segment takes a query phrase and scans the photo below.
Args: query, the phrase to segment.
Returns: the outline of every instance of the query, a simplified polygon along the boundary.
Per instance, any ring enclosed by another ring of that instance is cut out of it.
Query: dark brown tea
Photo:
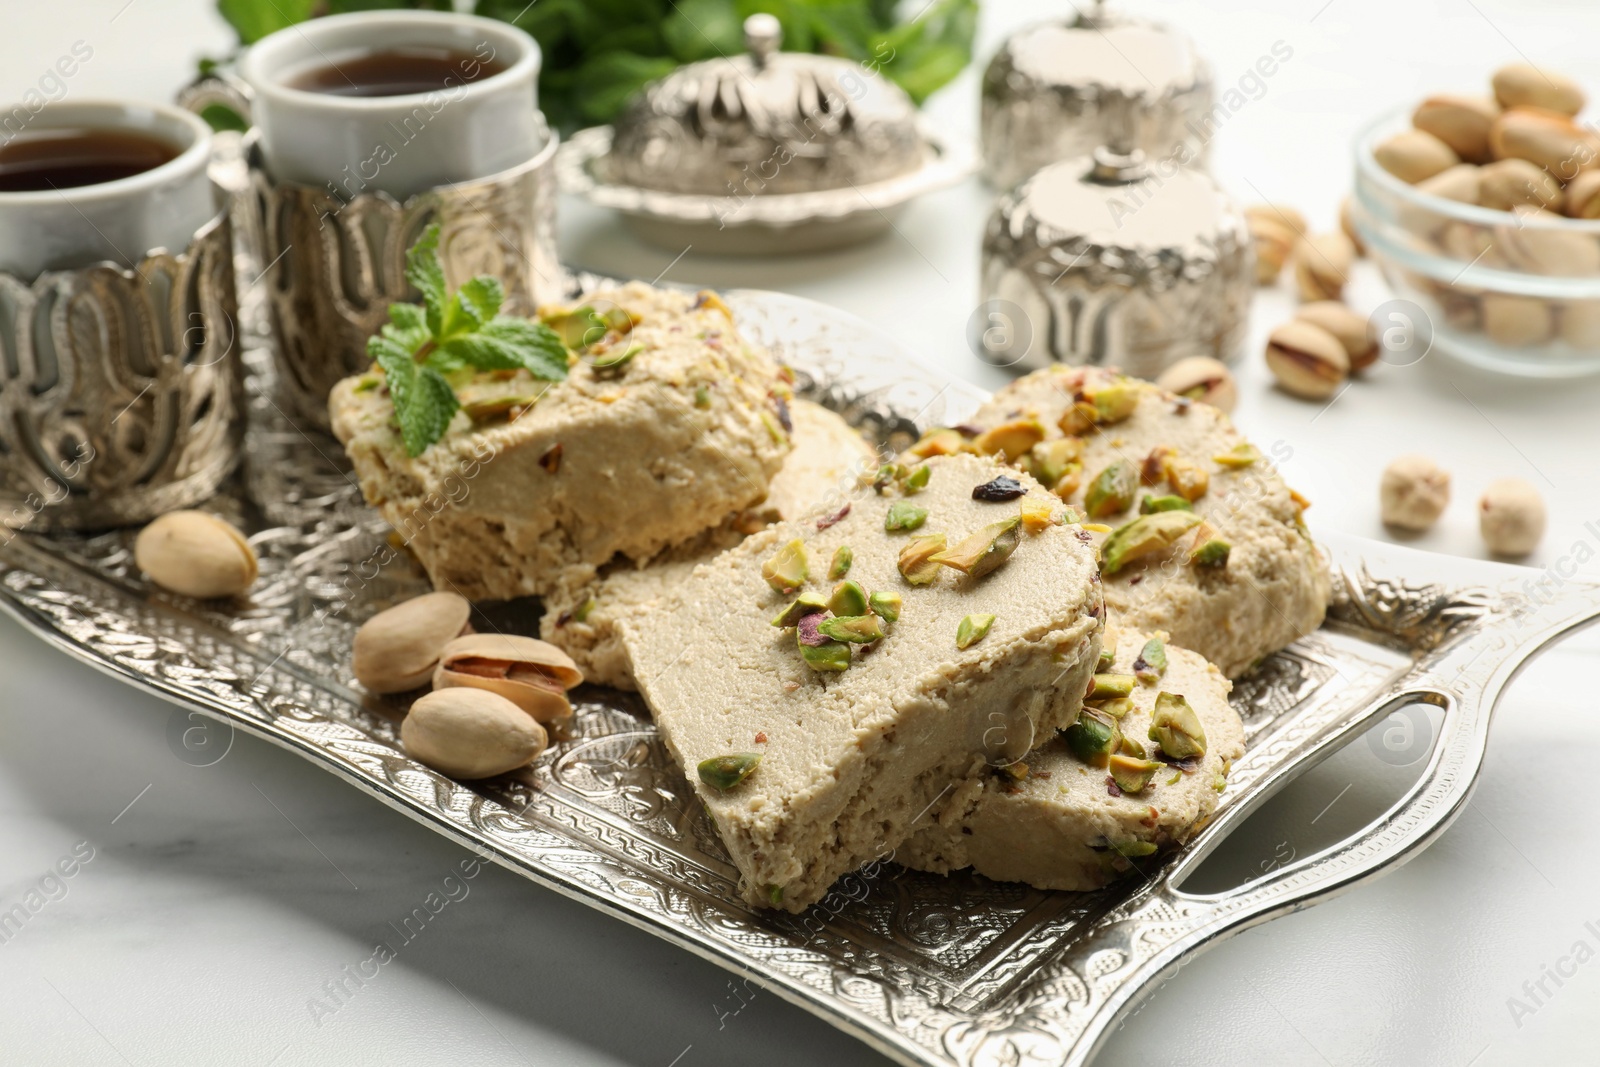
[[[180,148],[151,134],[114,128],[66,127],[22,131],[0,145],[0,192],[23,192],[80,187],[118,180],[149,171],[178,157]]]
[[[487,78],[506,69],[504,64],[478,54],[446,48],[404,47],[363,53],[308,69],[287,82],[290,88],[324,94],[354,97],[382,97],[417,94],[439,91]]]

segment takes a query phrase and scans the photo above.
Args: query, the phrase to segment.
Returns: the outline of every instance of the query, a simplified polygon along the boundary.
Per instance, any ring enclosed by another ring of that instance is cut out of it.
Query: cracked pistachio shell
[[[204,511],[181,510],[166,513],[145,526],[135,539],[134,556],[137,566],[153,583],[171,592],[200,599],[220,598],[242,594],[253,585],[260,571],[257,556],[241,532],[227,522]]]
[[[943,551],[947,545],[947,538],[944,533],[915,537],[901,549],[898,558],[898,568],[903,578],[910,584],[916,586],[927,585],[935,581],[943,567],[931,558]]]
[[[1377,361],[1379,354],[1378,340],[1368,319],[1339,301],[1319,301],[1303,305],[1296,312],[1295,318],[1321,327],[1345,347],[1352,371],[1362,371]]]
[[[454,639],[469,631],[470,603],[455,593],[434,592],[413,598],[373,616],[356,632],[353,645],[353,669],[358,681],[371,693],[388,694],[408,691],[428,684],[439,664],[442,651]]]
[[[1224,412],[1232,412],[1239,397],[1233,373],[1221,361],[1205,356],[1192,356],[1181,360],[1166,369],[1156,380],[1156,386],[1179,396],[1209,404]]]
[[[1280,387],[1295,396],[1307,399],[1326,399],[1334,395],[1349,374],[1350,360],[1344,345],[1335,337],[1320,326],[1307,321],[1296,319],[1281,325],[1270,333],[1265,355],[1267,364]]]
[[[1354,245],[1341,231],[1303,237],[1297,245],[1294,253],[1296,286],[1301,300],[1306,302],[1340,298],[1351,271],[1355,255]]]
[[[467,635],[456,639],[443,648],[433,682],[436,691],[454,687],[476,688],[493,692],[507,699],[537,721],[548,722],[570,716],[572,710],[565,691],[582,683],[583,675],[569,656],[553,645],[525,636],[492,633]]]
[[[509,699],[482,689],[455,688],[432,691],[416,700],[401,725],[401,742],[408,756],[450,777],[471,780],[503,774],[529,764],[545,750],[548,740],[545,729]]]

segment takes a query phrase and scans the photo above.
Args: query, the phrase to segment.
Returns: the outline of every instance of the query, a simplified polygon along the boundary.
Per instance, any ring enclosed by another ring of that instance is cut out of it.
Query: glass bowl
[[[1600,222],[1487,208],[1430,195],[1388,173],[1376,161],[1372,149],[1383,140],[1410,127],[1410,108],[1377,119],[1359,136],[1355,148],[1354,224],[1368,252],[1398,295],[1422,307],[1433,332],[1434,349],[1482,368],[1525,377],[1564,378],[1600,372]]]

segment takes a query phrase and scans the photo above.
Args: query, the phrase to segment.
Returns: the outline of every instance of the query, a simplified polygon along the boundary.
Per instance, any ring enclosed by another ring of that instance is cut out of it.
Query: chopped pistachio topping
[[[1226,567],[1231,553],[1231,543],[1216,536],[1215,530],[1208,523],[1203,523],[1197,528],[1194,542],[1188,556],[1188,562],[1195,566],[1218,568]]]
[[[1029,774],[1028,764],[1021,762],[1014,762],[996,767],[997,774],[1014,784],[1026,780]]]
[[[908,494],[915,494],[928,486],[931,476],[931,467],[925,464],[916,467],[903,481],[902,488]]]
[[[354,387],[353,391],[357,393],[364,393],[376,389],[382,380],[376,375],[363,375]]]
[[[1241,469],[1250,467],[1263,458],[1262,454],[1256,446],[1248,442],[1244,442],[1223,453],[1212,456],[1214,461],[1225,468],[1234,469]]]
[[[869,609],[887,623],[891,624],[898,621],[903,605],[901,596],[897,593],[891,592],[873,592],[868,599]]]
[[[1136,676],[1143,684],[1152,685],[1158,682],[1168,667],[1168,658],[1163,637],[1158,635],[1148,640],[1133,664],[1133,669]]]
[[[1052,526],[1061,525],[1067,521],[1066,510],[1053,506],[1048,503],[1030,498],[1025,498],[1020,507],[1019,518],[1023,527],[1031,533],[1038,533]]]
[[[1099,710],[1119,720],[1133,711],[1135,706],[1130,697],[1118,697],[1095,702],[1094,706]]]
[[[920,528],[926,520],[928,513],[926,509],[911,504],[903,500],[897,500],[891,504],[886,513],[884,528],[886,532],[908,531]]]
[[[796,626],[804,616],[828,611],[828,604],[820,594],[813,592],[803,592],[781,612],[771,620],[771,625],[780,628]]]
[[[825,672],[842,672],[850,667],[851,657],[849,644],[828,640],[821,644],[815,645],[801,643],[799,646],[803,661],[814,670]]]
[[[763,424],[767,430],[771,439],[774,444],[782,444],[787,440],[787,436],[775,416],[764,410],[760,413]]]
[[[945,428],[937,428],[927,431],[907,452],[922,458],[926,458],[936,455],[951,455],[965,450],[966,441],[957,430]]]
[[[697,764],[698,775],[702,782],[719,791],[727,791],[738,785],[754,772],[763,758],[760,753],[737,753],[712,757]]]
[[[1138,404],[1140,389],[1139,385],[1128,378],[1119,376],[1110,382],[1088,386],[1081,392],[1080,412],[1096,425],[1106,425],[1122,421],[1132,415]]]
[[[1090,518],[1105,518],[1125,511],[1132,505],[1138,482],[1138,476],[1132,464],[1123,458],[1115,461],[1097,474],[1086,491],[1085,508]]]
[[[604,371],[621,369],[645,350],[645,344],[638,342],[634,342],[621,347],[615,347],[595,356],[591,363],[592,369]]]
[[[1113,632],[1107,631],[1102,638],[1102,647],[1099,654],[1096,670],[1098,672],[1105,672],[1110,670],[1114,664],[1117,644],[1117,640]]]
[[[1090,701],[1129,697],[1135,688],[1136,680],[1133,675],[1105,673],[1097,673],[1092,677],[1090,688],[1084,699]]]
[[[1165,784],[1169,786],[1175,784],[1181,780],[1183,772],[1181,770],[1175,771],[1172,776],[1166,780]]]
[[[1158,846],[1153,842],[1140,839],[1131,839],[1123,841],[1109,843],[1110,849],[1127,859],[1137,859],[1149,856],[1158,851]]]
[[[1152,449],[1141,465],[1140,475],[1141,483],[1147,486],[1155,486],[1167,477],[1167,466],[1171,459],[1176,456],[1176,450],[1170,445],[1159,445]]]
[[[1002,455],[1007,462],[1012,462],[1026,454],[1045,437],[1044,427],[1035,419],[1018,419],[989,429],[978,435],[972,442],[973,447],[980,453],[987,455]]]
[[[1179,760],[1204,756],[1206,751],[1206,738],[1198,716],[1183,696],[1162,691],[1158,696],[1148,735],[1149,739],[1158,743],[1168,757]]]
[[[932,562],[960,571],[975,579],[992,572],[1006,562],[1019,544],[1020,517],[1014,517],[981,528],[957,544],[931,557]]]
[[[911,585],[918,586],[930,584],[936,579],[942,568],[931,557],[943,551],[947,544],[946,534],[940,533],[913,538],[899,553],[898,568],[903,578]]]
[[[1091,713],[1083,713],[1074,724],[1062,731],[1062,739],[1075,757],[1092,766],[1105,767],[1110,754],[1118,747],[1120,732],[1115,722]]]
[[[699,385],[694,389],[693,400],[694,406],[699,409],[708,409],[711,405],[711,394],[709,388],[704,385]]]
[[[841,545],[835,552],[829,566],[828,577],[835,580],[843,578],[849,571],[853,563],[853,551],[848,545]]]
[[[905,476],[906,468],[898,463],[886,463],[880,467],[874,479],[873,488],[880,492],[899,481]]]
[[[597,605],[597,599],[592,595],[585,598],[571,613],[571,621],[579,623],[585,623]]]
[[[781,906],[784,894],[784,890],[783,886],[775,884],[767,885],[767,894],[770,902],[774,907]]]
[[[818,632],[834,640],[852,643],[869,643],[885,637],[879,617],[872,614],[866,614],[863,605],[863,614],[851,616],[841,616],[825,618],[818,625]]]
[[[1167,461],[1165,470],[1167,481],[1176,494],[1192,502],[1198,500],[1207,493],[1209,485],[1209,473],[1202,467],[1188,460],[1175,457]]]
[[[543,322],[557,333],[567,347],[576,351],[585,349],[600,342],[610,333],[627,331],[634,325],[627,313],[620,308],[613,306],[602,312],[589,305],[583,305],[572,309],[541,316]]]
[[[958,649],[966,649],[980,641],[988,634],[997,616],[990,614],[969,614],[962,619],[958,626],[956,640]]]
[[[462,403],[461,408],[475,423],[503,417],[518,409],[530,407],[538,402],[541,397],[537,394],[517,394],[491,397]]]
[[[1220,773],[1214,776],[1213,787],[1216,792],[1220,794],[1225,791],[1227,784],[1226,776]]]
[[[1073,469],[1081,470],[1084,451],[1084,441],[1075,437],[1063,437],[1047,441],[1043,441],[1033,447],[1028,456],[1028,469],[1042,485],[1053,488]]]
[[[1184,511],[1169,511],[1142,516],[1114,530],[1102,547],[1102,573],[1107,576],[1113,575],[1129,563],[1167,547],[1202,521],[1198,515]]]
[[[858,582],[851,580],[843,580],[835,586],[827,603],[828,608],[835,616],[859,616],[867,613],[867,597],[864,589]]]
[[[1121,735],[1119,741],[1119,749],[1123,754],[1140,758],[1147,758],[1147,752],[1144,746],[1136,739],[1126,735]]]
[[[763,564],[761,572],[763,579],[776,591],[785,595],[790,595],[799,589],[809,579],[809,568],[802,540],[796,538],[787,543]]]
[[[1169,511],[1193,511],[1192,503],[1183,497],[1175,494],[1159,496],[1147,495],[1141,499],[1139,508],[1140,514],[1150,514]]]
[[[1163,765],[1157,762],[1126,755],[1119,752],[1111,755],[1108,761],[1111,778],[1124,794],[1134,794],[1143,791],[1148,785],[1152,777]]]

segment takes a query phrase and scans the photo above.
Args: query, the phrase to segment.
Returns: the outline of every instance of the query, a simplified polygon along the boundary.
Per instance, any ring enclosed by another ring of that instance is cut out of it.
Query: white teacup
[[[207,173],[212,135],[206,123],[191,113],[174,107],[106,101],[54,102],[34,115],[16,137],[48,136],[51,130],[79,128],[131,132],[164,141],[177,155],[152,169],[123,178],[94,184],[16,192],[0,192],[0,269],[30,281],[47,270],[83,268],[107,260],[132,268],[152,249],[163,248],[175,253],[186,249],[197,231],[219,211]]]
[[[526,33],[507,23],[480,17],[435,12],[377,11],[317,18],[276,32],[251,46],[238,67],[253,93],[252,113],[266,165],[276,179],[321,187],[347,201],[365,191],[381,191],[401,199],[435,186],[490,177],[530,159],[543,145],[544,129],[537,107],[538,44]],[[505,67],[497,73],[430,92],[390,96],[344,96],[298,88],[291,84],[311,70],[338,66],[341,60],[384,50],[416,48],[446,48]]]

